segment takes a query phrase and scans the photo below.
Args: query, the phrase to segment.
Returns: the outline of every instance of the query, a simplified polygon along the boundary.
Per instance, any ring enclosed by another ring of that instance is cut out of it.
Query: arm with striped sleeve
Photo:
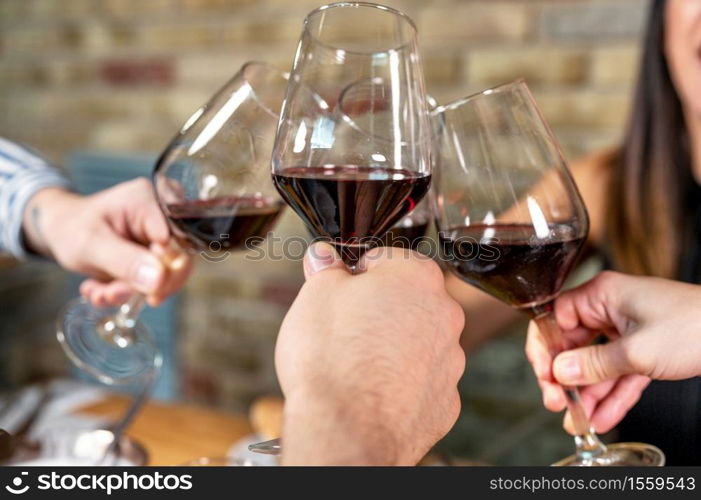
[[[170,235],[168,224],[156,200],[151,182],[144,178],[134,179],[88,196],[82,196],[68,191],[68,182],[62,175],[29,149],[0,137],[0,252],[9,253],[19,258],[32,254],[40,255],[53,260],[64,268],[90,277],[81,286],[81,293],[97,305],[115,305],[122,302],[136,291],[146,294],[150,305],[155,306],[183,285],[191,269],[191,258],[185,253],[173,256],[169,261],[179,263],[166,269],[159,255],[168,252]]]
[[[25,147],[0,137],[0,252],[9,253],[19,258],[26,258],[27,252],[23,245],[22,230],[23,214],[31,198],[41,190],[50,187],[68,188],[69,184],[66,178],[56,169],[50,166],[47,162]]]

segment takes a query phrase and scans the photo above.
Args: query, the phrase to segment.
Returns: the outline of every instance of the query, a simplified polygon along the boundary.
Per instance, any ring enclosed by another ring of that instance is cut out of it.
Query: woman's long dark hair
[[[654,0],[651,7],[633,108],[624,142],[614,163],[610,186],[607,228],[611,257],[615,268],[624,272],[678,278],[689,224],[685,221],[684,204],[687,188],[694,182],[691,173],[687,133],[681,103],[671,79],[664,51],[664,26],[665,0]]]

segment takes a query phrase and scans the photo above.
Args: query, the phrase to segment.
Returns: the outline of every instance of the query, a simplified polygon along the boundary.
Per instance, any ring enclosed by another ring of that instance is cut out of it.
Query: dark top
[[[701,377],[696,377],[681,381],[653,381],[644,392],[639,402],[627,415],[618,427],[620,441],[638,441],[656,445],[665,453],[668,465],[701,465]],[[689,187],[685,202],[688,209],[685,214],[692,229],[687,236],[686,250],[680,270],[680,280],[692,283],[701,283],[701,187],[695,183]]]

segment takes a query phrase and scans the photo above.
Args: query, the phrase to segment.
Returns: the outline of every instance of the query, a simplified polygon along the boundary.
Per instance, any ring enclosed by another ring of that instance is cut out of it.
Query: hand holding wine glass
[[[547,350],[552,357],[566,348],[562,333],[552,313],[553,302],[574,265],[587,235],[588,219],[586,209],[554,139],[525,83],[518,81],[482,92],[434,110],[436,178],[434,184],[441,253],[447,265],[457,276],[527,314],[536,322]],[[662,452],[653,446],[640,443],[620,443],[606,447],[594,433],[576,386],[564,386],[563,390],[575,432],[576,455],[561,461],[559,465],[660,465],[665,461]]]
[[[283,73],[261,63],[249,63],[207,103],[193,114],[158,159],[153,176],[153,188],[160,208],[168,221],[175,246],[161,250],[163,270],[177,270],[183,267],[183,252],[241,250],[252,244],[260,243],[274,224],[283,206],[268,178],[269,158],[278,118],[278,112],[287,80]],[[108,384],[138,382],[151,373],[158,360],[158,352],[151,334],[138,318],[145,304],[145,295],[137,294],[117,308],[97,308],[83,301],[73,301],[65,308],[58,321],[58,338],[67,355],[79,367]]]
[[[155,199],[151,184],[146,178],[138,178],[88,196],[82,196],[60,188],[45,188],[32,197],[25,211],[23,225],[26,245],[32,251],[53,259],[66,269],[90,276],[81,285],[81,294],[97,306],[115,305],[124,301],[136,291],[146,294],[150,304],[155,305],[180,288],[191,270],[190,259],[185,256],[182,267],[174,272],[168,273],[158,257],[158,252],[168,247],[170,235],[167,222]]]
[[[283,464],[291,465],[415,465],[438,439],[447,433],[459,416],[460,400],[456,385],[465,368],[465,355],[458,342],[465,321],[462,309],[446,292],[440,267],[427,257],[400,248],[378,248],[368,251],[361,259],[366,272],[352,277],[329,244],[317,243],[309,248],[305,261],[307,280],[285,318],[276,343],[276,370],[285,395],[284,442]]]
[[[651,380],[681,380],[701,375],[701,313],[698,308],[688,306],[701,299],[701,290],[695,285],[649,277],[630,276],[608,271],[599,274],[593,279],[577,288],[563,293],[555,302],[555,314],[569,349],[553,358],[546,348],[538,329],[531,325],[526,346],[527,355],[532,364],[542,390],[545,406],[552,411],[561,411],[566,403],[561,387],[556,382],[572,385],[586,385],[581,391],[583,404],[591,414],[592,424],[598,432],[606,432],[618,424],[638,399]],[[608,343],[591,343],[603,334],[608,338]],[[564,427],[572,433],[571,419],[565,416]]]
[[[380,239],[391,226],[414,208],[425,195],[431,180],[429,158],[430,136],[426,99],[417,43],[416,27],[408,16],[392,8],[364,2],[341,2],[323,6],[311,12],[305,19],[282,109],[272,156],[272,179],[281,196],[300,217],[312,235],[333,245],[351,272],[359,273],[364,270],[358,265],[363,254],[369,249],[381,243]],[[275,454],[281,452],[279,439],[250,446],[253,451]]]

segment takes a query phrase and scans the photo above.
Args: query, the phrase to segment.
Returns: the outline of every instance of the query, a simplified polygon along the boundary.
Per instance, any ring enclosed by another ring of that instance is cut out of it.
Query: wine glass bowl
[[[551,132],[539,112],[525,83],[516,81],[436,109],[433,113],[438,136],[435,159],[441,164],[436,168],[437,206],[440,243],[449,267],[463,279],[519,309],[541,308],[556,296],[574,265],[587,235],[589,223],[585,207]]]
[[[424,87],[414,24],[405,14],[390,8],[363,2],[344,2],[320,7],[307,16],[293,65],[272,155],[273,181],[284,199],[302,219],[315,237],[323,239],[334,245],[351,271],[358,272],[357,265],[362,254],[380,239],[389,228],[411,210],[424,196],[430,183],[431,168],[429,159],[430,131]]]
[[[435,209],[442,260],[456,276],[529,315],[536,322],[552,357],[565,349],[564,339],[552,312],[553,302],[574,266],[585,243],[589,225],[586,209],[558,145],[524,81],[515,81],[437,108],[431,112],[434,134],[434,177]],[[597,437],[582,406],[577,388],[564,386],[564,391],[575,431],[576,454],[562,462],[568,465],[662,465],[665,456],[655,447],[638,443],[621,443],[607,448]]]
[[[267,175],[270,155],[278,122],[278,113],[287,84],[287,75],[263,63],[252,62],[244,65],[239,73],[204,106],[194,113],[158,160],[153,175],[156,196],[174,234],[183,245],[193,250],[216,251],[245,249],[246,245],[262,241],[274,225],[284,206]]]
[[[413,210],[398,221],[385,233],[381,240],[381,246],[392,246],[415,250],[419,250],[421,242],[426,235],[428,231],[433,215],[431,211],[430,192]]]

